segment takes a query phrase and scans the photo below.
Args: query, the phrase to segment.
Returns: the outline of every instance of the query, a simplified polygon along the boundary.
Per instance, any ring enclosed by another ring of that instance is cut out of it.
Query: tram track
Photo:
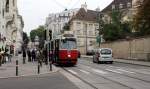
[[[126,74],[120,74],[120,75],[126,76],[127,77],[135,79],[140,80],[144,82],[150,83],[150,80],[144,80],[145,79],[137,78],[137,77],[130,76]],[[119,73],[113,72],[108,70],[100,68],[101,69],[105,71],[112,72],[113,73],[119,74]],[[136,72],[137,73],[142,75],[148,75],[149,74],[139,73],[139,72]],[[91,66],[83,63],[79,63],[86,66]],[[94,64],[93,66],[96,67],[98,64],[97,65]],[[135,71],[131,71],[131,72],[135,72]],[[114,66],[115,68],[116,66]],[[108,67],[109,67],[109,64]],[[99,68],[99,67],[98,67]],[[119,68],[119,67],[118,67]]]
[[[122,74],[111,71],[104,69],[100,68],[101,70],[113,73],[121,75],[127,77],[138,80],[148,83],[150,83],[150,81],[148,80],[146,80],[139,78],[127,75],[128,74],[123,74],[122,72]],[[79,63],[86,66],[90,66],[88,65],[83,63]],[[139,74],[141,74],[140,72]],[[94,64],[94,66],[95,66],[95,65]],[[99,68],[99,67],[98,66],[98,68]]]
[[[63,70],[67,72],[73,76],[77,78],[83,82],[88,85],[94,89],[99,89],[91,83],[85,80],[74,74],[66,69],[67,68],[62,67]]]
[[[128,89],[136,89],[126,85],[128,86],[117,81],[115,81],[111,79],[95,73],[91,73],[97,75],[98,77],[101,77],[107,80],[108,80],[115,83],[118,84],[124,87],[127,87]],[[79,68],[79,69],[82,69],[82,68]],[[91,71],[88,71],[88,72],[91,72]],[[86,71],[87,71],[87,70]]]

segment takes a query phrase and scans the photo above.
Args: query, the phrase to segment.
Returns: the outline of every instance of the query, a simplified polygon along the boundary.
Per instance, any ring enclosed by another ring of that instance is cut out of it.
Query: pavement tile
[[[26,62],[26,64],[22,64],[22,59],[21,61],[22,57],[21,55],[13,57],[12,58],[12,62],[10,63],[6,62],[8,63],[2,65],[0,68],[0,78],[2,78],[15,77],[16,75],[16,63],[15,65],[17,59],[19,63],[18,70],[19,68],[18,72],[19,70],[19,76],[23,76],[36,75],[38,74],[38,69],[37,62]],[[44,62],[41,68],[40,66],[40,74],[49,73],[58,71],[58,70],[54,65],[53,67],[53,71],[49,71],[49,65],[45,65]]]

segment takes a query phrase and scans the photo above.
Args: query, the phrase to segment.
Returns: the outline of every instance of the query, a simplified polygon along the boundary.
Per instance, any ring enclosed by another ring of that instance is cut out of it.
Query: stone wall
[[[102,43],[101,46],[101,47],[112,48],[113,52],[114,58],[131,59],[138,60],[150,61],[150,37],[144,37],[146,38],[141,38],[126,40],[119,41],[106,43]]]

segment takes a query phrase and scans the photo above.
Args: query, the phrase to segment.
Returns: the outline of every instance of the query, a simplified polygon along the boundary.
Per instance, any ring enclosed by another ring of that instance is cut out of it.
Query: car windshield
[[[101,52],[101,54],[111,54],[111,50],[107,49],[102,49]]]

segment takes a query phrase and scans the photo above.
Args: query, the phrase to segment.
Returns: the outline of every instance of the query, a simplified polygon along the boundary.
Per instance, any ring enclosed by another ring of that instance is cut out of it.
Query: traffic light
[[[49,35],[51,41],[52,38],[52,30],[49,30]]]

